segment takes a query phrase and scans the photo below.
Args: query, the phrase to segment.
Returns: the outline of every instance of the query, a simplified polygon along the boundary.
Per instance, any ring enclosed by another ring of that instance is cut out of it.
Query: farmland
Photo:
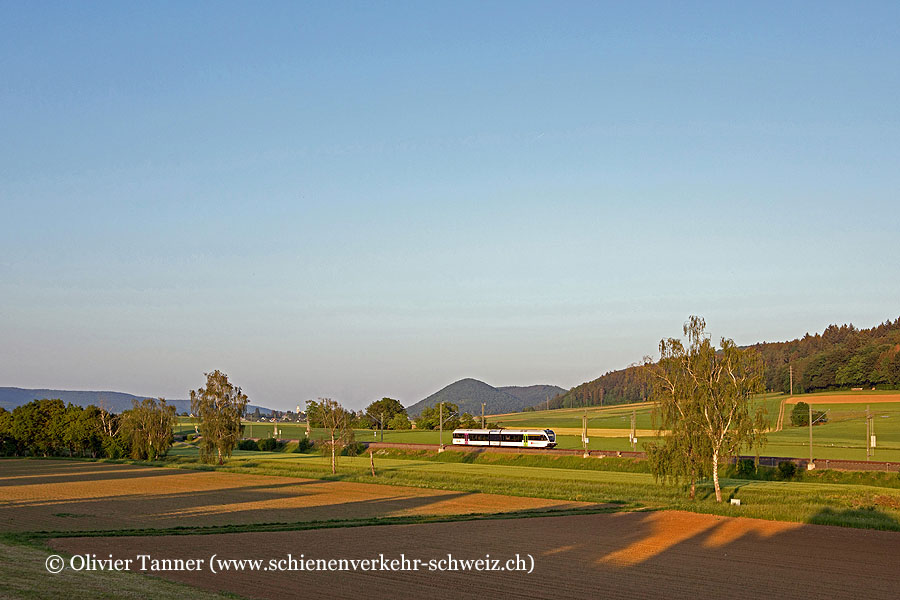
[[[162,529],[183,526],[201,527],[226,524],[250,524],[267,522],[318,521],[423,515],[440,515],[579,508],[586,505],[575,502],[415,488],[209,471],[194,471],[91,462],[2,460],[0,464],[0,526],[4,531],[65,531],[144,528]]]
[[[878,580],[864,589],[868,598],[890,597],[899,581],[890,566],[900,529],[900,480],[895,473],[844,474],[820,470],[800,474],[793,480],[741,480],[725,473],[721,481],[726,499],[739,498],[741,506],[711,502],[712,486],[701,481],[696,501],[687,500],[683,488],[656,482],[644,463],[618,458],[586,459],[570,454],[532,455],[424,450],[378,449],[371,456],[340,456],[337,475],[331,473],[330,457],[318,452],[295,453],[296,443],[274,452],[238,451],[222,466],[202,465],[194,443],[178,442],[165,460],[153,462],[8,459],[0,461],[0,551],[10,555],[19,547],[30,562],[16,572],[16,584],[0,583],[0,594],[19,596],[18,590],[46,588],[39,562],[50,552],[126,557],[147,553],[169,559],[205,557],[279,559],[289,554],[330,558],[371,558],[372,553],[433,559],[451,554],[463,559],[516,552],[534,557],[535,572],[527,576],[514,572],[304,572],[307,589],[329,590],[328,597],[417,596],[437,585],[459,587],[458,597],[528,593],[537,597],[553,595],[651,595],[663,585],[671,598],[689,598],[714,590],[741,597],[739,590],[753,590],[751,597],[778,596],[789,581],[797,597],[856,597],[863,581]],[[256,598],[284,597],[297,587],[297,572],[227,573],[172,571],[149,578],[132,573],[65,573],[49,582],[60,596],[86,589],[96,596],[171,597],[199,587],[212,599],[223,591]],[[828,422],[813,428],[816,457],[864,457],[864,401],[870,400],[879,442],[874,458],[884,460],[900,452],[900,402],[890,395],[844,397],[834,393],[799,397],[828,414]],[[652,404],[491,415],[503,427],[556,428],[562,447],[580,447],[581,416],[587,411],[591,448],[626,450],[633,412],[640,444],[653,437]],[[803,455],[808,451],[808,429],[791,427],[787,417],[782,431],[770,431],[766,454]],[[437,431],[384,431],[385,442],[437,444]],[[773,430],[784,395],[761,396]],[[278,423],[279,439],[304,438],[305,424]],[[271,437],[275,424],[246,423],[245,436]],[[382,433],[357,429],[356,440],[372,441]],[[677,577],[685,568],[703,575],[687,580]],[[178,427],[185,434],[194,430],[183,418]],[[820,570],[802,570],[812,560]]]
[[[314,453],[237,451],[222,468],[200,466],[195,446],[180,442],[157,467],[110,461],[8,459],[0,461],[0,521],[5,532],[0,551],[14,553],[11,543],[22,544],[29,563],[17,573],[16,589],[46,589],[38,563],[51,552],[132,558],[143,553],[168,559],[217,557],[265,560],[282,559],[287,555],[342,559],[405,555],[428,560],[453,555],[462,559],[519,554],[534,557],[534,573],[500,572],[304,572],[303,585],[339,598],[419,596],[435,586],[460,586],[459,598],[527,589],[539,598],[564,592],[578,598],[602,593],[613,596],[625,589],[640,596],[666,585],[672,598],[694,597],[703,590],[749,586],[765,563],[767,577],[750,589],[775,594],[788,581],[807,585],[797,597],[819,597],[827,589],[832,597],[852,597],[862,581],[886,569],[898,534],[809,524],[839,524],[900,531],[900,483],[893,474],[870,474],[856,483],[830,481],[823,472],[804,482],[723,480],[726,496],[741,498],[742,506],[711,503],[709,485],[700,485],[700,501],[688,501],[679,487],[660,485],[640,464],[623,459],[585,460],[575,456],[530,456],[423,452],[411,455],[383,450],[375,453],[376,476],[371,475],[369,457],[340,457],[337,475],[331,475],[329,457]],[[297,586],[297,572],[164,572],[151,579],[132,573],[65,573],[49,582],[63,596],[85,587],[101,597],[110,588],[135,597],[171,597],[184,585],[201,588],[212,597],[223,591],[255,598],[282,598]],[[891,597],[896,575],[891,571],[866,589],[868,598]],[[829,567],[825,575],[796,570],[807,559]],[[703,576],[678,581],[676,573],[686,568]],[[855,549],[865,544],[875,558],[858,558]]]
[[[900,581],[895,565],[897,534],[672,512],[602,514],[522,519],[514,523],[498,520],[317,530],[199,536],[188,545],[179,536],[66,538],[50,542],[56,551],[132,557],[141,553],[170,557],[259,558],[264,564],[287,557],[361,559],[406,557],[426,561],[445,558],[476,559],[488,556],[505,561],[517,555],[535,560],[533,572],[505,571],[450,571],[364,572],[243,570],[212,575],[208,571],[163,573],[163,577],[211,590],[230,590],[250,597],[279,599],[295,595],[298,583],[334,598],[419,598],[429,590],[453,590],[454,598],[515,597],[615,598],[658,597],[663,589],[667,598],[729,597],[748,598],[892,598]]]
[[[878,445],[873,455],[872,460],[900,462],[900,394],[894,391],[868,391],[864,392],[828,392],[795,396],[794,400],[807,402],[817,410],[828,411],[828,422],[815,425],[813,444],[815,458],[826,459],[866,460],[864,406],[869,403],[874,416]],[[583,447],[580,436],[583,414],[588,416],[589,449],[623,451],[633,449],[628,439],[633,412],[638,436],[637,451],[656,434],[652,403],[641,403],[630,405],[562,409],[493,415],[487,418],[505,428],[550,428],[557,432],[558,448],[578,449]],[[809,456],[808,429],[790,426],[790,398],[782,394],[766,394],[756,398],[755,402],[765,407],[770,428],[767,444],[762,453],[769,456]],[[356,440],[365,442],[376,441],[411,444],[451,444],[451,431],[445,429],[442,440],[438,431],[420,430],[378,431],[361,429],[355,431]],[[273,437],[276,424],[245,422],[244,435],[249,438]],[[278,423],[279,439],[298,439],[306,437],[306,425],[301,423]],[[188,418],[180,418],[175,433],[187,433],[195,431]],[[774,431],[782,400],[786,403],[784,425],[781,431]],[[324,437],[324,430],[313,429],[311,437],[316,440]]]

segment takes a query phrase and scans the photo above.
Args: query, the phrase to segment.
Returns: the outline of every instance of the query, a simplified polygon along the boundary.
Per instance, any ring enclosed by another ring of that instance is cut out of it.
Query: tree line
[[[59,399],[34,400],[11,411],[0,408],[0,454],[7,456],[126,458],[153,460],[165,456],[174,441],[175,408],[162,399],[149,398],[139,402],[135,400],[131,409],[115,414],[93,405],[83,407],[70,403],[66,405]]]
[[[441,406],[443,406],[443,428],[450,430],[460,428],[481,428],[481,419],[469,413],[460,414],[458,405],[450,402],[427,407],[413,421],[409,417],[406,410],[398,400],[390,398],[383,398],[369,404],[364,410],[356,411],[346,410],[351,429],[398,430],[410,430],[415,422],[416,429],[435,430],[441,426]],[[307,418],[311,427],[323,428],[323,404],[331,399],[320,399],[317,401],[307,400]],[[497,426],[492,423],[485,423],[486,427]]]
[[[831,325],[820,334],[809,335],[787,342],[765,343],[755,344],[765,364],[765,385],[768,390],[790,393],[791,368],[793,371],[794,393],[807,393],[826,390],[851,388],[856,387],[888,389],[900,389],[900,318],[868,329],[859,329],[852,325]]]

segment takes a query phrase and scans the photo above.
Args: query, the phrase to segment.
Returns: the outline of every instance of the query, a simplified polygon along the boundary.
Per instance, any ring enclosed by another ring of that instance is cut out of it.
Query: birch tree
[[[336,474],[336,457],[340,449],[353,442],[353,431],[351,426],[353,414],[345,409],[337,402],[327,397],[319,401],[318,405],[317,416],[329,437],[325,443],[330,447],[331,457],[332,473]]]
[[[242,392],[241,387],[236,387],[229,382],[226,374],[217,370],[206,374],[207,380],[206,386],[190,393],[192,413],[201,419],[198,428],[201,437],[199,449],[202,462],[223,464],[225,458],[230,457],[233,450],[242,437],[242,427],[241,420],[248,402],[248,396]]]
[[[152,460],[165,456],[173,441],[173,429],[175,422],[175,407],[167,404],[163,398],[156,399],[148,398],[139,403],[133,399],[133,408],[123,412],[120,433],[130,441],[131,454],[132,458]]]
[[[763,363],[755,348],[740,349],[731,339],[722,338],[718,351],[705,332],[706,322],[700,317],[692,316],[683,328],[687,346],[680,340],[671,338],[660,341],[660,361],[649,368],[654,380],[654,393],[660,419],[658,440],[647,449],[651,467],[657,477],[678,479],[686,476],[690,482],[693,499],[697,478],[712,475],[717,503],[722,501],[718,472],[719,465],[745,448],[756,451],[765,441],[766,420],[763,406],[752,411],[751,396],[763,390]]]

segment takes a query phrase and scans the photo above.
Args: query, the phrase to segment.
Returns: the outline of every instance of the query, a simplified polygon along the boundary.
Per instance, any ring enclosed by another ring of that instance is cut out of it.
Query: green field
[[[813,426],[813,453],[816,458],[866,460],[866,445],[865,404],[817,404],[812,394],[803,398],[814,410],[827,411],[829,422]],[[874,403],[869,406],[873,416],[877,444],[871,460],[900,462],[900,403]],[[791,405],[787,405],[784,430],[768,434],[769,441],[765,453],[771,455],[796,456],[808,456],[809,427],[792,427],[788,421]]]
[[[638,431],[654,429],[653,407],[649,402],[635,405],[550,410],[489,416],[491,421],[507,428],[560,428],[581,429],[583,415],[587,412],[589,429],[615,430],[601,435],[591,434],[588,449],[620,451],[632,450],[627,436],[631,426],[631,416],[634,411]],[[812,405],[814,409],[828,411],[829,422],[813,427],[813,453],[815,458],[827,459],[866,460],[865,404],[817,404],[815,399],[847,394],[847,392],[826,392],[795,397]],[[871,460],[900,462],[900,403],[873,403],[870,408],[874,416],[877,445]],[[771,456],[808,457],[808,428],[795,428],[790,425],[790,411],[793,405],[787,405],[783,431],[768,433],[768,442],[761,454]],[[438,431],[419,430],[391,431],[355,430],[356,441],[379,441],[414,444],[437,444],[442,441]],[[754,400],[765,406],[771,428],[776,423],[783,394],[766,394]],[[275,425],[271,423],[248,423],[244,423],[244,436],[250,438],[273,437]],[[306,437],[306,425],[301,423],[278,423],[279,439],[298,439]],[[579,435],[558,435],[558,447],[570,449],[581,449],[582,443]],[[195,429],[191,418],[179,417],[176,434],[192,433]],[[639,434],[637,447],[640,451],[652,437]],[[312,439],[322,439],[325,435],[324,430],[313,429]],[[451,431],[444,430],[443,444],[452,444]],[[867,391],[866,394],[896,394],[896,391]]]

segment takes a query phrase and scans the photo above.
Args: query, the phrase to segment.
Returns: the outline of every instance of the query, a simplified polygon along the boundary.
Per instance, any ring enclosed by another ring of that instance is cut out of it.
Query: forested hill
[[[467,378],[455,382],[438,391],[426,398],[408,407],[407,411],[410,416],[417,416],[424,408],[436,405],[441,402],[448,402],[458,405],[460,413],[480,414],[483,401],[487,414],[493,414],[522,411],[525,407],[541,402],[564,391],[561,387],[551,385],[517,386],[509,386],[497,388],[478,380]]]
[[[788,393],[790,385],[790,367],[794,369],[794,393],[804,393],[834,389],[861,387],[871,387],[900,389],[900,318],[868,329],[858,329],[852,325],[830,325],[820,334],[806,334],[801,338],[784,342],[761,342],[754,345],[762,355],[765,367],[765,384],[767,389]],[[649,392],[642,366],[632,366],[625,369],[610,372],[593,381],[584,383],[550,400],[550,408],[616,404],[642,401]]]
[[[842,388],[863,387],[900,388],[900,318],[869,329],[858,329],[852,325],[831,325],[821,334],[812,335],[808,333],[802,338],[786,342],[758,343],[756,347],[762,355],[766,366],[766,388],[776,391],[790,392],[790,366],[794,374],[794,393]]]

